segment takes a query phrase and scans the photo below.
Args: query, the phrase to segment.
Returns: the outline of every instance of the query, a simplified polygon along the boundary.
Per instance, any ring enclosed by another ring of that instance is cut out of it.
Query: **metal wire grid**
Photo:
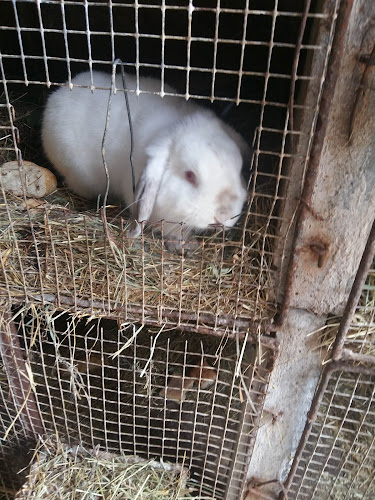
[[[285,40],[276,23],[278,18],[301,18],[303,13],[286,10],[283,1],[269,2],[268,10],[250,7],[257,2],[232,2],[234,8],[226,8],[219,3],[210,7],[198,6],[199,2],[188,1],[186,5],[169,5],[164,1],[154,4],[136,2],[128,4],[111,2],[107,5],[102,2],[83,2],[50,0],[27,6],[27,10],[20,13],[22,1],[9,0],[13,7],[12,22],[1,27],[9,36],[17,36],[19,47],[19,55],[5,51],[2,55],[4,61],[14,60],[19,63],[23,78],[8,78],[9,83],[32,83],[50,86],[59,84],[51,75],[49,65],[54,61],[64,63],[70,85],[73,72],[71,64],[82,63],[92,72],[94,65],[110,65],[116,58],[116,41],[123,38],[134,41],[134,51],[129,51],[127,55],[135,61],[124,63],[135,70],[138,78],[143,68],[152,68],[160,71],[162,95],[169,95],[164,89],[166,71],[175,70],[184,72],[185,90],[178,95],[200,99],[218,100],[263,104],[260,100],[243,98],[241,94],[242,78],[249,76],[264,78],[290,79],[290,75],[285,72],[270,72],[266,75],[261,71],[246,70],[246,50],[250,47],[272,47],[279,57],[285,49],[294,51],[296,45]],[[234,75],[238,80],[235,96],[222,96],[215,93],[216,76],[225,74]],[[190,76],[192,72],[207,73],[212,79],[208,94],[191,93]],[[210,57],[212,64],[208,67],[193,63],[198,60],[194,51],[194,43],[207,44],[213,49]],[[271,41],[261,34],[254,40],[249,32],[260,17],[267,17],[266,33],[271,32]],[[237,47],[235,61],[225,61],[233,70],[221,66],[222,57],[220,51],[224,45]],[[147,62],[147,51],[142,45],[143,40],[153,40],[157,47],[158,63]],[[95,42],[97,36],[102,44],[107,44],[112,58],[95,59]],[[179,55],[180,64],[170,64],[168,50],[170,42],[182,42],[178,47],[182,51]],[[30,75],[26,64],[32,60],[42,62],[44,79]],[[58,52],[54,46],[49,46],[50,35],[56,35],[64,52],[63,58],[53,54]],[[323,10],[309,13],[308,19],[329,20],[331,15]],[[312,51],[325,48],[306,41],[301,46],[301,50]],[[33,34],[38,43],[25,46],[22,38],[27,34]],[[298,80],[314,80],[314,75],[296,74]],[[99,29],[91,26],[98,25],[97,17],[90,17],[97,12],[104,20]],[[69,43],[74,34],[82,43],[79,47]],[[83,49],[87,51],[84,58],[75,57],[74,53]],[[70,28],[68,23],[83,26],[79,29]],[[40,54],[33,54],[32,46],[38,47]],[[147,23],[148,17],[143,18],[142,14],[156,17]],[[128,24],[124,23],[123,15],[129,18]],[[275,101],[268,104],[285,106]],[[75,24],[69,14],[75,14]],[[139,85],[136,92],[143,92]],[[92,86],[96,84],[92,76]]]
[[[375,480],[373,472],[375,465],[375,399],[374,395],[375,369],[368,370],[359,368],[352,370],[349,365],[345,371],[345,366],[341,363],[341,369],[333,368],[328,376],[328,384],[324,392],[307,441],[298,463],[288,495],[297,499],[317,499],[322,500],[330,498],[351,499],[359,498],[364,499],[373,499],[375,494]]]
[[[28,464],[29,458],[27,454],[28,446],[32,446],[34,440],[30,433],[32,426],[32,413],[27,406],[27,390],[25,386],[25,373],[23,359],[19,357],[19,351],[15,353],[12,348],[13,338],[5,342],[2,334],[0,334],[0,424],[1,431],[0,442],[0,498],[9,500],[14,498],[14,494],[22,485],[25,480],[26,475],[23,470]],[[11,384],[12,378],[17,372],[20,382],[14,388]],[[1,321],[0,331],[3,326],[4,313],[2,309],[0,321]],[[39,428],[35,420],[34,420],[35,428]]]
[[[349,349],[356,353],[367,356],[375,356],[375,268],[374,264],[370,270],[363,288],[360,300],[357,306],[344,343],[344,348]]]
[[[27,220],[23,209],[4,224],[3,244],[8,246],[4,259],[2,293],[8,297],[10,303],[15,299],[48,303],[52,302],[59,306],[92,314],[107,315],[130,318],[143,322],[183,326],[186,330],[200,328],[201,332],[224,331],[230,335],[236,329],[256,328],[252,320],[263,321],[267,318],[255,299],[258,292],[255,282],[247,279],[249,271],[256,271],[256,264],[249,259],[246,271],[241,274],[241,255],[249,256],[250,251],[241,248],[239,243],[226,241],[223,234],[223,240],[200,247],[193,258],[186,259],[167,253],[161,241],[142,239],[133,243],[125,240],[123,226],[110,229],[112,240],[117,242],[121,251],[119,259],[115,258],[102,231],[101,222],[91,216],[69,214],[64,208],[51,212],[48,204]],[[31,232],[29,222],[33,224]]]
[[[366,301],[372,311],[372,298],[373,262],[375,250],[375,221],[371,230],[344,310],[331,354],[330,362],[323,372],[307,417],[307,421],[290,470],[281,498],[291,495],[295,498],[344,498],[373,498],[375,491],[375,485],[373,473],[375,456],[374,417],[375,407],[374,388],[375,366],[375,357],[358,351],[358,344],[352,340],[359,333],[355,329],[355,319],[362,307],[366,310]]]
[[[16,468],[20,469],[28,464],[17,461],[17,456],[22,448],[23,450],[27,441],[27,436],[25,431],[22,427],[19,422],[16,422],[9,438],[8,442],[4,442],[1,435],[0,456],[0,498],[10,500],[14,497],[14,492],[18,490],[22,485],[23,480],[22,476],[17,476],[14,472]],[[17,411],[10,394],[8,381],[4,369],[0,370],[0,399],[1,403],[0,410],[0,428],[3,430],[8,429],[12,422],[16,420]]]
[[[254,126],[258,125],[254,149],[253,165],[255,170],[250,204],[243,224],[246,230],[232,230],[229,244],[224,234],[221,242],[214,247],[215,260],[213,272],[219,283],[218,293],[209,306],[203,302],[208,295],[199,282],[191,292],[182,279],[186,268],[182,258],[175,303],[171,306],[166,303],[164,262],[169,263],[169,255],[160,256],[161,276],[154,289],[160,289],[159,297],[150,304],[147,294],[136,300],[127,294],[120,301],[122,310],[136,310],[136,316],[164,319],[180,326],[219,329],[252,328],[272,318],[275,311],[275,298],[270,283],[278,283],[278,270],[272,268],[271,263],[276,240],[283,241],[285,235],[277,234],[276,227],[283,219],[281,208],[288,178],[284,171],[287,161],[298,159],[305,169],[316,120],[324,73],[331,47],[339,2],[327,0],[318,12],[291,12],[282,1],[275,1],[267,8],[256,8],[257,4],[240,2],[229,7],[222,5],[208,6],[190,1],[187,6],[145,3],[126,4],[91,2],[3,2],[4,23],[0,30],[6,37],[0,60],[9,120],[6,126],[10,128],[17,157],[21,159],[9,89],[14,83],[56,85],[79,69],[92,69],[111,64],[119,49],[118,40],[132,40],[135,55],[129,64],[139,77],[145,70],[161,77],[160,95],[165,95],[164,84],[165,78],[180,88],[175,94],[183,97],[248,104],[246,108],[233,111],[233,120],[250,143]],[[68,305],[96,309],[114,312],[112,304],[119,304],[109,290],[108,265],[103,271],[107,285],[98,301],[92,292],[77,298],[74,273],[70,265],[67,279],[74,283],[66,298],[60,289],[61,275],[55,272],[56,289],[49,296],[45,286],[46,276],[40,266],[32,278],[37,281],[37,300],[52,301],[59,306]],[[28,221],[37,261],[39,249],[53,246],[48,214],[44,217],[45,235],[35,233],[29,212]],[[14,288],[16,280],[4,277],[8,297],[35,300],[35,291],[27,280]],[[289,91],[305,83],[316,93],[316,102],[309,106],[295,102]],[[300,19],[305,17],[310,28],[313,24],[324,33],[312,42],[307,34],[296,47]],[[289,111],[293,109],[309,116],[305,130],[288,130]],[[310,73],[302,61],[317,55],[322,59],[321,72]],[[228,284],[220,288],[224,276],[233,290],[232,307],[225,307],[221,292]],[[305,139],[306,149],[297,156],[291,147],[290,137]],[[12,255],[27,272],[22,276],[33,274],[30,264],[15,248]],[[5,226],[11,237],[17,239],[17,225],[8,210],[9,219]],[[183,300],[190,297],[199,297],[198,305],[184,307]],[[176,58],[184,63],[169,64],[169,46]],[[74,255],[77,250],[68,233],[65,239]],[[88,49],[83,57],[75,57],[75,50]],[[131,59],[132,50],[124,44],[125,54]],[[210,244],[201,247],[200,262]],[[125,17],[131,19],[130,25],[122,24]],[[58,266],[53,262],[49,276]],[[236,320],[243,317],[246,321],[242,325]],[[285,29],[285,23],[291,23],[292,29]],[[101,53],[107,54],[102,59],[95,56]],[[145,248],[142,241],[142,263]],[[154,62],[147,62],[148,57],[154,58]],[[143,45],[144,39],[153,43]],[[88,243],[88,253],[93,250]],[[237,58],[231,50],[237,50]]]
[[[29,312],[19,312],[17,319],[19,331],[19,347],[15,341],[11,350],[2,348],[2,360],[8,372],[17,351],[21,349],[27,374],[14,372],[7,390],[16,402],[16,408],[20,411],[20,402],[15,397],[22,377],[32,383],[25,395],[21,418],[25,412],[29,414],[28,422],[35,428],[20,430],[29,438],[38,433],[57,435],[70,444],[79,443],[89,448],[99,445],[107,451],[134,454],[144,457],[160,457],[166,461],[184,463],[191,470],[191,477],[199,494],[225,498],[229,487],[235,498],[239,498],[245,478],[250,448],[267,383],[269,371],[262,358],[262,366],[258,365],[256,349],[244,344],[224,343],[209,337],[187,336],[179,332],[145,331],[132,325],[119,329],[114,321],[79,321],[60,313],[44,313],[33,308]],[[163,394],[173,379],[180,380],[186,388],[182,404]],[[217,375],[210,387],[200,386],[202,362],[214,368]],[[193,386],[186,385],[194,370],[198,378]],[[13,412],[3,424],[5,431],[14,417]],[[34,407],[41,418],[38,423],[32,414]],[[5,410],[9,405],[6,399],[2,401]],[[247,400],[250,392],[252,401]]]
[[[373,323],[374,295],[373,265],[375,256],[375,220],[374,220],[356,275],[352,288],[349,295],[332,350],[332,359],[336,361],[345,359],[355,361],[360,364],[364,364],[368,363],[373,364],[375,360],[373,345],[373,336],[374,332]]]

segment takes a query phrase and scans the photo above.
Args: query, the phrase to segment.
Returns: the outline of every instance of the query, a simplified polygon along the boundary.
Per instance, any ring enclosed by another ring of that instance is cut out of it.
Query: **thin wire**
[[[302,45],[302,43],[305,32],[307,20],[310,9],[311,4],[311,0],[306,0],[305,3],[304,10],[301,21],[300,29],[297,41],[291,76],[290,94],[289,101],[289,118],[290,130],[293,131],[294,125],[294,97],[297,77],[298,65],[300,60],[300,56]]]
[[[135,192],[135,173],[133,159],[134,140],[132,122],[129,102],[128,95],[128,91],[125,74],[124,68],[124,64],[121,59],[116,59],[113,63],[115,67],[119,63],[121,66],[121,70],[123,87],[126,106],[129,126],[130,136],[130,150],[129,159],[131,168],[132,178],[132,185],[133,195]]]

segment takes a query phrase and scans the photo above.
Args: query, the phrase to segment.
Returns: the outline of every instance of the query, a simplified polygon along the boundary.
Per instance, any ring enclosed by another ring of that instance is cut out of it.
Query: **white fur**
[[[134,137],[134,161],[136,181],[138,185],[136,196],[137,208],[134,212],[138,220],[183,222],[193,229],[200,230],[219,222],[227,226],[234,226],[246,198],[246,192],[241,175],[242,162],[241,151],[244,147],[244,141],[236,132],[216,117],[212,112],[180,98],[158,96],[153,94],[142,94],[138,97],[133,93],[128,93],[129,97]],[[101,150],[106,117],[109,92],[105,90],[74,87],[62,87],[50,95],[43,117],[42,138],[44,149],[50,161],[63,176],[70,189],[85,197],[95,197],[105,192],[106,180]],[[130,137],[128,119],[123,92],[118,92],[113,96],[105,149],[105,155],[110,177],[110,194],[130,204],[134,201],[129,155],[130,149]],[[142,78],[139,88],[152,92],[160,91],[160,82],[150,78]],[[95,87],[110,87],[111,76],[100,72],[93,72]],[[73,85],[91,85],[90,73],[82,73],[73,78]],[[186,170],[192,170],[196,175],[199,184],[195,187],[185,179]],[[136,83],[134,76],[127,75],[128,89],[135,89]],[[116,88],[122,88],[121,75],[116,78]],[[167,92],[173,92],[173,88],[167,87]]]

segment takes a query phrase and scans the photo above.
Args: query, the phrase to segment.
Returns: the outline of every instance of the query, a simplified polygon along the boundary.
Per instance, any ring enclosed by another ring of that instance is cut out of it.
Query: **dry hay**
[[[54,443],[51,439],[39,443],[34,455],[27,483],[23,487],[16,496],[16,500],[35,499],[57,499],[61,500],[95,498],[140,500],[145,499],[154,500],[167,499],[165,500],[202,499],[204,497],[193,496],[188,485],[188,472],[183,467],[153,460],[143,460],[137,457],[107,453],[98,449],[86,450],[81,446],[69,447],[60,443]]]
[[[373,266],[368,275],[362,291],[358,306],[353,316],[352,323],[345,341],[345,347],[351,349],[356,352],[367,355],[375,356],[375,266]]]
[[[26,294],[34,300],[41,300],[41,290],[47,300],[74,307],[76,299],[81,300],[78,305],[81,310],[90,310],[92,304],[101,312],[105,309],[113,314],[129,305],[150,307],[156,310],[167,308],[173,311],[184,311],[188,314],[195,312],[238,316],[257,321],[273,318],[275,307],[271,289],[269,242],[263,238],[266,218],[254,217],[243,244],[241,230],[235,229],[231,231],[232,240],[222,233],[200,238],[198,248],[183,257],[165,250],[160,237],[149,230],[143,238],[127,239],[124,231],[126,223],[109,208],[107,214],[108,220],[105,232],[102,217],[80,199],[63,189],[59,189],[41,203],[30,200],[25,204],[24,199],[8,195],[0,200],[0,253],[4,270],[1,277],[0,294],[8,297],[12,300],[22,300]]]
[[[348,497],[348,490],[350,483],[350,479],[340,476],[336,478],[336,477],[327,472],[323,472],[320,477],[319,482],[320,480],[319,494],[322,496],[319,498],[338,500],[364,500],[364,498],[369,500],[373,500],[373,497],[369,496],[364,497],[363,490],[355,491],[357,490],[350,490],[351,497]],[[334,492],[334,496],[332,496],[332,491]],[[371,490],[369,493],[371,494]]]
[[[375,267],[370,270],[365,282],[359,302],[353,315],[349,329],[345,338],[344,347],[356,353],[367,356],[373,356],[375,362]],[[309,335],[319,335],[318,348],[322,350],[323,364],[330,362],[332,349],[340,326],[341,317],[337,316],[330,316],[324,326],[318,330],[314,331]]]

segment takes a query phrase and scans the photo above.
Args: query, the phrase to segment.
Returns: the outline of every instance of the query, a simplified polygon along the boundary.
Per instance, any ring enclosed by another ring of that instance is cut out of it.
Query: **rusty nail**
[[[310,247],[311,251],[318,255],[318,268],[319,268],[323,267],[325,259],[328,249],[328,245],[323,243],[314,243],[310,245]]]
[[[359,61],[367,65],[375,65],[375,55],[360,55],[358,58]]]

